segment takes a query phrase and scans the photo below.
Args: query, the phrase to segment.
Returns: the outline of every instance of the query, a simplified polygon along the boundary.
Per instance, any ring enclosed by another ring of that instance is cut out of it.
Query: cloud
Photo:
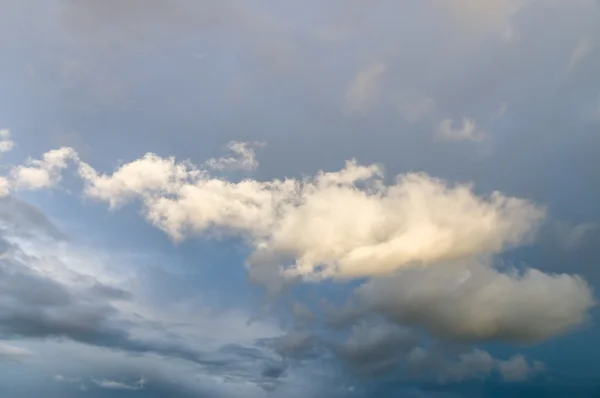
[[[10,131],[7,129],[0,129],[0,153],[4,153],[12,151],[14,148],[15,144],[11,137]]]
[[[381,89],[381,80],[387,68],[385,62],[381,61],[374,61],[359,72],[346,90],[345,99],[346,108],[352,112],[364,112],[377,100]]]
[[[326,343],[339,360],[353,372],[355,376],[363,377],[391,375],[398,380],[434,381],[440,383],[458,383],[475,379],[482,379],[497,375],[515,382],[528,380],[544,369],[540,362],[528,362],[520,353],[506,360],[495,358],[486,351],[433,339],[425,339],[422,334],[413,329],[384,322],[373,322],[361,321],[353,326],[345,340]]]
[[[35,354],[31,351],[17,346],[1,342],[0,343],[0,362],[20,362],[25,359],[29,358]]]
[[[535,269],[526,269],[520,272],[508,269],[503,273],[484,263],[471,261],[464,263],[404,270],[393,277],[374,279],[359,287],[356,292],[359,299],[368,309],[379,313],[400,324],[409,324],[423,328],[433,335],[443,338],[467,341],[496,340],[519,342],[538,342],[566,332],[582,324],[587,318],[588,311],[595,305],[593,294],[588,284],[581,277],[562,274],[547,274]]]
[[[103,379],[104,380],[93,380],[93,383],[97,386],[104,389],[115,390],[140,390],[144,388],[146,382],[144,378],[141,378],[140,380],[134,383],[130,384],[123,382],[116,381]]]
[[[26,210],[19,215],[4,219],[4,213],[0,211],[0,225],[2,229],[0,268],[0,336],[12,338],[43,339],[65,339],[89,345],[139,354],[149,353],[176,358],[207,367],[227,367],[235,355],[212,348],[206,351],[196,348],[194,343],[178,334],[189,334],[187,327],[166,326],[171,323],[181,323],[183,319],[171,320],[162,318],[158,308],[150,311],[138,297],[130,290],[134,284],[130,278],[121,274],[120,278],[107,275],[108,269],[102,266],[95,268],[92,259],[98,254],[80,253],[64,241],[57,241],[45,231],[54,232],[54,228],[48,229],[45,223],[39,221],[39,215],[32,211],[26,206],[11,206],[14,211]],[[262,336],[271,336],[274,330],[259,324],[254,327],[241,328],[245,323],[246,318],[232,318],[241,326],[236,329],[236,342],[244,342],[244,332],[257,333]],[[27,218],[32,218],[15,229],[5,227]],[[1,203],[14,203],[16,199],[5,200]],[[219,324],[219,319],[213,319],[213,326]],[[231,314],[223,313],[221,321]],[[142,297],[147,293],[137,291]],[[186,312],[184,319],[190,319]]]
[[[401,362],[405,360],[407,354],[418,345],[422,338],[416,333],[409,329],[405,329],[385,323],[370,325],[364,321],[353,326],[347,341],[332,344],[333,351],[354,371],[360,374],[376,374],[391,370],[399,366]]]
[[[226,310],[206,312],[196,290],[186,296],[162,302],[159,282],[169,276],[163,274],[145,278],[143,270],[118,261],[114,265],[97,264],[96,258],[103,258],[99,252],[80,251],[66,240],[56,241],[45,231],[54,232],[27,206],[13,205],[18,199],[8,198],[1,202],[12,207],[11,218],[0,215],[2,230],[0,269],[0,337],[27,342],[28,350],[0,343],[0,360],[23,359],[32,346],[36,349],[36,362],[32,369],[45,363],[57,374],[54,381],[77,388],[94,386],[105,389],[135,390],[146,388],[145,383],[130,383],[132,373],[147,375],[154,385],[171,385],[173,379],[181,379],[182,386],[189,386],[189,394],[207,390],[212,384],[216,391],[230,389],[213,381],[221,378],[233,387],[259,392],[286,384],[296,376],[295,370],[288,368],[275,347],[261,346],[260,341],[283,335],[280,329],[263,320],[247,325],[248,314]],[[103,368],[103,357],[121,352],[127,358],[138,358],[139,362],[126,373],[118,372],[119,366],[127,367],[128,360],[122,358],[115,365]],[[173,363],[185,370],[185,376],[175,376],[171,370]],[[60,367],[53,363],[57,350],[65,361]],[[175,281],[177,286],[183,286],[185,275]],[[18,228],[7,228],[31,217]],[[171,391],[180,391],[180,387],[171,386]]]
[[[480,142],[485,139],[486,133],[478,128],[474,119],[464,118],[462,127],[455,127],[453,119],[445,119],[438,124],[434,132],[434,139],[441,141],[469,141]]]
[[[227,170],[233,170],[252,171],[258,167],[258,161],[257,161],[254,147],[264,146],[264,143],[249,143],[233,141],[227,144],[226,148],[234,153],[234,157],[222,157],[209,159],[206,164],[209,168],[220,171]]]
[[[504,380],[511,382],[518,382],[527,380],[533,375],[543,370],[545,366],[539,362],[534,362],[533,365],[529,364],[522,355],[517,355],[506,361],[499,362],[499,370]]]
[[[25,165],[12,168],[10,174],[10,182],[16,189],[29,190],[34,190],[52,188],[61,180],[61,171],[67,167],[68,161],[76,159],[76,152],[71,148],[67,147],[63,147],[59,149],[49,151],[42,155],[42,160],[32,159],[28,159]]]
[[[149,154],[143,158],[124,165],[111,175],[99,174],[87,164],[81,163],[80,174],[85,183],[84,193],[91,198],[108,202],[111,208],[135,198],[142,199],[147,219],[178,241],[190,235],[215,231],[245,238],[256,250],[249,258],[250,264],[279,262],[285,259],[292,260],[286,273],[310,277],[355,277],[384,274],[414,263],[429,263],[446,259],[464,258],[479,254],[496,253],[526,241],[544,215],[543,209],[525,200],[505,196],[497,192],[488,197],[477,197],[469,185],[452,185],[424,174],[412,173],[398,176],[395,182],[387,187],[381,179],[383,171],[378,165],[363,166],[351,160],[338,172],[320,173],[313,178],[277,180],[263,182],[247,179],[236,183],[212,177],[187,164]]]
[[[405,368],[407,372],[413,377],[417,376],[422,379],[427,377],[435,379],[440,383],[458,383],[474,379],[483,379],[498,373],[504,381],[519,382],[527,381],[542,371],[543,365],[539,362],[530,363],[521,355],[516,355],[507,360],[503,360],[492,357],[488,352],[478,349],[458,350],[458,354],[451,355],[457,349],[441,346],[435,346],[426,350],[420,347],[416,347],[407,355]]]
[[[247,260],[251,279],[267,284],[280,283],[281,278],[310,280],[368,278],[353,292],[359,306],[350,309],[348,320],[355,323],[347,340],[324,343],[311,332],[290,333],[269,346],[251,343],[227,343],[205,351],[195,348],[188,329],[171,328],[168,335],[159,331],[172,324],[139,303],[132,292],[106,278],[101,279],[57,262],[46,264],[47,254],[21,241],[36,234],[4,237],[5,253],[0,264],[3,304],[0,332],[7,337],[64,338],[84,344],[144,355],[159,355],[193,363],[219,375],[248,380],[267,389],[274,388],[296,371],[289,361],[325,358],[325,347],[358,373],[371,374],[403,367],[410,373],[448,382],[484,377],[498,371],[515,380],[528,370],[519,359],[500,362],[483,351],[466,351],[453,360],[454,354],[439,354],[419,344],[417,329],[440,341],[478,342],[482,341],[537,342],[569,331],[583,323],[595,301],[590,287],[579,276],[546,274],[536,269],[497,269],[492,257],[532,239],[546,210],[532,202],[495,192],[478,196],[470,184],[451,184],[423,173],[406,173],[387,183],[381,165],[362,165],[351,159],[342,170],[296,179],[261,181],[246,178],[236,183],[216,176],[190,162],[150,154],[121,166],[111,174],[99,173],[69,148],[46,153],[33,167],[54,172],[51,181],[60,181],[62,171],[71,161],[84,184],[83,191],[87,197],[106,202],[112,209],[132,201],[141,201],[145,218],[177,240],[200,234],[242,237],[253,250]],[[395,323],[372,328],[361,322],[375,313]],[[22,215],[33,220],[14,230],[13,234],[27,226],[52,231],[30,211]],[[157,333],[147,331],[146,322],[158,325]],[[19,218],[6,217],[5,223],[19,223]],[[133,321],[132,314],[145,314]]]

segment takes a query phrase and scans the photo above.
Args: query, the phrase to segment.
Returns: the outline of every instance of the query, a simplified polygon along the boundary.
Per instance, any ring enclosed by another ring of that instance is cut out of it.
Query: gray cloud
[[[371,280],[357,289],[357,295],[367,308],[378,312],[401,324],[407,323],[421,327],[437,336],[461,340],[496,340],[526,342],[537,342],[568,331],[582,324],[586,319],[588,312],[595,304],[590,286],[580,277],[563,274],[547,274],[535,269],[499,271],[476,261],[464,264],[443,264],[433,270],[426,268],[407,270],[393,277]]]
[[[13,230],[9,237],[6,229],[0,243],[2,250],[0,261],[0,335],[12,339],[65,339],[98,347],[122,350],[131,354],[152,354],[178,358],[208,369],[235,372],[244,360],[268,364],[273,363],[273,356],[257,350],[235,345],[204,351],[196,347],[195,344],[171,331],[160,321],[147,319],[135,313],[123,311],[123,307],[134,305],[134,295],[120,287],[100,282],[92,276],[78,273],[69,269],[60,259],[37,253],[31,249],[32,245],[51,245],[57,243],[45,232],[56,233],[56,229],[43,222],[37,222],[42,215],[16,199],[9,200],[14,211],[8,221],[17,222],[19,227]],[[7,359],[10,353],[16,360],[20,353],[23,358],[26,352],[7,345],[2,353]],[[145,338],[137,332],[146,328],[160,332]],[[32,237],[41,235],[47,238],[39,240]],[[273,378],[270,372],[265,377]],[[19,224],[21,218],[27,220]]]

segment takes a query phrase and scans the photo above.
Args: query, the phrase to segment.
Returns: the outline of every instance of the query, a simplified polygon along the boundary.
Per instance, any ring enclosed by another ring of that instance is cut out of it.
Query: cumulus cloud
[[[61,179],[61,173],[68,165],[68,161],[76,159],[76,152],[71,148],[67,147],[63,147],[59,149],[49,151],[43,154],[42,159],[28,159],[25,164],[11,169],[10,176],[10,183],[17,189],[32,190],[45,189],[54,187]]]
[[[382,78],[387,68],[385,62],[381,61],[375,61],[367,66],[358,73],[347,89],[345,96],[346,107],[349,111],[358,112],[362,112],[368,109],[378,98],[381,88]]]
[[[398,323],[416,325],[439,337],[469,341],[494,340],[525,342],[536,342],[564,333],[582,324],[586,319],[589,309],[595,305],[593,294],[588,284],[581,277],[562,274],[547,274],[535,269],[526,269],[522,271],[508,270],[501,272],[489,265],[473,261],[465,263],[448,264],[444,266],[405,270],[392,277],[374,279],[357,288],[357,295],[367,308],[378,312]]]
[[[434,139],[441,141],[469,141],[480,142],[486,137],[486,133],[479,129],[474,119],[464,118],[462,122],[462,127],[456,127],[453,119],[445,119],[438,124],[434,132]]]
[[[178,241],[189,235],[215,230],[245,237],[256,249],[249,259],[250,264],[292,260],[286,272],[291,275],[314,277],[356,277],[388,273],[412,263],[431,263],[439,260],[463,258],[479,254],[492,254],[522,243],[533,233],[544,214],[543,209],[525,200],[509,197],[497,192],[487,197],[478,197],[469,185],[452,185],[424,174],[412,173],[398,176],[395,182],[387,187],[382,181],[383,169],[378,165],[363,166],[351,160],[338,172],[321,172],[313,178],[277,180],[263,182],[249,179],[236,183],[210,176],[185,163],[148,154],[144,158],[124,165],[112,174],[99,174],[87,164],[80,164],[80,174],[85,183],[85,193],[88,197],[108,202],[111,207],[135,198],[142,200],[148,220]]]

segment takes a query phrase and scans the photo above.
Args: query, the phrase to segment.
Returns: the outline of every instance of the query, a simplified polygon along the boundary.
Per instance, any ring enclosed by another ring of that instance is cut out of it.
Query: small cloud
[[[506,361],[501,361],[498,365],[498,369],[503,379],[504,380],[510,382],[522,382],[527,380],[531,377],[545,369],[545,367],[543,363],[536,361],[531,364],[521,355],[517,355]]]
[[[105,379],[101,380],[93,380],[93,383],[97,386],[104,389],[117,390],[139,390],[145,388],[146,380],[142,377],[140,380],[132,384],[128,384],[128,383]]]
[[[63,147],[58,149],[49,151],[44,153],[41,160],[28,160],[27,164],[16,167],[11,170],[11,178],[14,182],[16,189],[27,189],[34,190],[54,187],[61,179],[61,173],[68,165],[68,160],[77,160],[78,156],[76,152],[70,147]]]
[[[475,120],[470,118],[464,118],[463,123],[461,127],[455,127],[455,123],[453,119],[448,118],[439,123],[436,127],[434,133],[434,139],[441,141],[469,141],[480,142],[484,140],[486,136],[486,133],[478,128]]]
[[[254,170],[260,165],[256,159],[255,147],[265,147],[265,143],[259,142],[253,142],[249,143],[245,142],[231,141],[225,147],[235,155],[228,157],[211,158],[205,162],[206,166],[212,169],[220,171],[228,170],[233,171],[235,170],[250,171]]]
[[[11,139],[11,135],[10,130],[6,129],[0,129],[0,153],[4,153],[9,152],[13,150],[15,145],[14,141]]]
[[[60,383],[80,383],[82,379],[78,378],[68,377],[58,374],[56,375],[54,375],[53,380]]]
[[[385,62],[381,61],[374,61],[358,73],[348,88],[345,95],[346,109],[352,112],[363,112],[373,104],[379,96],[381,88],[381,80],[387,68]]]

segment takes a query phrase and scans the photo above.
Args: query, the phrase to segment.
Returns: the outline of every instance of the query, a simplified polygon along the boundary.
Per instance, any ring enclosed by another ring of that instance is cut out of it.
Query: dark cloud
[[[28,244],[35,243],[40,233],[44,238],[38,244],[50,244],[60,233],[40,212],[23,202],[11,198],[11,205],[10,230],[5,230],[0,238],[1,255],[0,262],[0,336],[11,338],[43,339],[47,338],[66,339],[96,346],[123,350],[132,353],[152,353],[184,359],[202,365],[218,367],[229,366],[237,355],[260,360],[263,356],[258,350],[234,346],[223,348],[220,355],[204,353],[176,334],[164,332],[162,339],[148,340],[134,337],[132,331],[135,327],[151,325],[142,317],[133,317],[121,312],[115,304],[119,302],[130,302],[133,298],[132,293],[115,286],[105,284],[88,275],[79,274],[62,264],[60,258],[47,258],[30,252],[18,242],[29,238]],[[46,263],[57,265],[58,276],[47,268]],[[169,330],[166,326],[159,323],[153,326],[159,330]],[[61,282],[60,276],[67,279]],[[10,232],[13,238],[7,236]]]

